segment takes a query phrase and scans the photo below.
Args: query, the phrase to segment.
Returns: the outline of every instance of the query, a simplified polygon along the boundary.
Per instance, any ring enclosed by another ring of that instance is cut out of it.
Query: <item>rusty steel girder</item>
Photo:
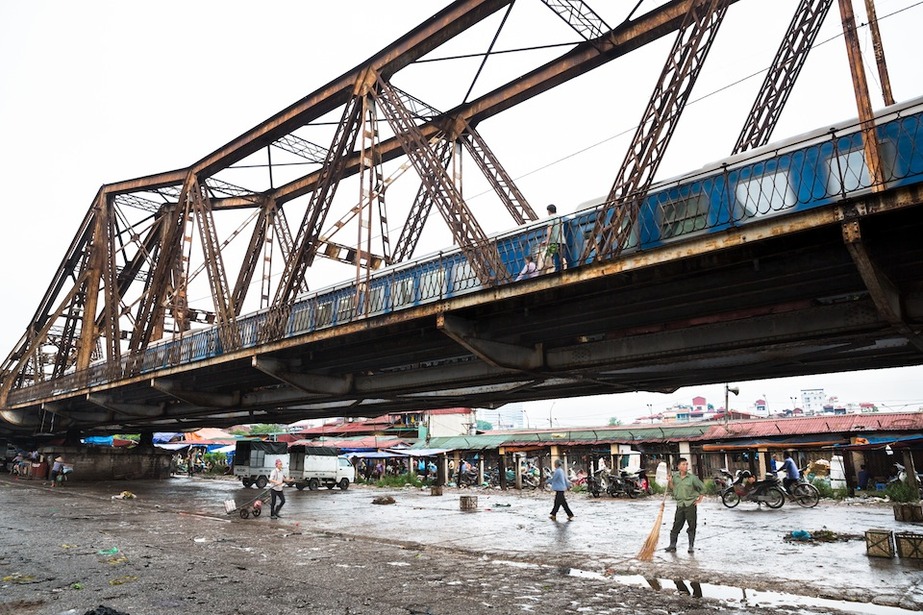
[[[616,255],[627,245],[635,224],[639,207],[653,179],[729,5],[728,0],[705,0],[691,6],[683,25],[680,29],[657,84],[605,203],[599,209],[591,238],[587,243],[581,260],[609,258]]]
[[[735,154],[764,145],[768,142],[816,38],[834,0],[801,0],[753,105],[732,152]]]
[[[400,93],[379,76],[369,94],[375,99],[395,134],[402,141],[405,153],[409,157],[450,230],[457,245],[465,252],[469,264],[482,284],[489,286],[507,278],[508,274],[494,246],[489,241],[448,174],[443,162],[431,149],[402,101]]]
[[[104,185],[93,203],[109,211],[87,215],[25,333],[3,364],[3,392],[45,377],[27,365],[55,327],[60,327],[60,347],[52,373],[66,372],[93,360],[93,341],[106,336],[106,361],[119,368],[120,352],[134,355],[164,334],[171,316],[175,332],[185,330],[193,317],[186,300],[187,265],[184,261],[184,238],[193,220],[197,220],[209,273],[215,316],[230,321],[238,314],[257,259],[257,245],[270,241],[268,233],[255,230],[232,291],[221,263],[207,255],[221,252],[210,218],[217,210],[274,207],[276,216],[265,214],[258,224],[270,223],[286,264],[273,304],[279,306],[307,288],[304,273],[323,244],[317,239],[338,181],[360,171],[359,157],[350,138],[336,140],[328,151],[292,134],[295,130],[343,106],[348,111],[356,96],[356,83],[367,70],[387,79],[437,47],[511,4],[512,0],[458,0],[356,68],[285,109],[188,168]],[[414,118],[425,143],[441,139],[446,126],[459,121],[471,126],[678,29],[688,11],[700,0],[673,0],[571,49],[554,60],[478,98],[437,116]],[[278,147],[313,162],[324,156],[322,169],[260,194],[221,181],[213,175],[263,148]],[[531,218],[528,205],[473,128],[463,134],[467,146],[516,220]],[[309,193],[311,200],[297,238],[292,240],[281,207],[288,201]],[[401,137],[395,136],[378,144],[376,158],[383,162],[406,155]],[[120,205],[142,209],[152,215],[141,222],[122,222],[117,211]],[[469,245],[478,246],[483,239],[470,222],[454,222],[456,235],[469,238]],[[502,269],[488,253],[480,275],[497,275]],[[414,218],[407,237],[417,236],[426,218]],[[412,254],[415,241],[407,241],[403,255]],[[138,193],[157,195],[163,202],[153,201]],[[264,294],[268,294],[268,272],[264,271]],[[119,346],[121,338],[127,339],[127,350]],[[392,259],[401,253],[399,240]],[[451,217],[459,212],[446,210],[445,215]],[[419,206],[417,215],[430,207]]]

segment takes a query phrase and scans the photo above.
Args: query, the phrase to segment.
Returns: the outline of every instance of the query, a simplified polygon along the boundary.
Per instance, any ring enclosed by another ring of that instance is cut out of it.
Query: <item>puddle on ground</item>
[[[916,611],[896,607],[811,597],[786,593],[687,581],[682,579],[672,580],[645,577],[638,575],[618,575],[608,576],[594,572],[570,568],[567,574],[573,577],[613,582],[628,586],[641,587],[650,587],[659,591],[669,591],[730,602],[740,606],[749,605],[759,608],[766,607],[797,606],[867,615],[913,615]]]
[[[918,611],[888,606],[812,597],[801,595],[689,581],[680,579],[674,580],[644,577],[640,575],[606,575],[590,571],[564,567],[562,573],[573,577],[618,583],[627,586],[650,588],[660,591],[677,592],[693,596],[719,600],[741,606],[751,606],[755,608],[774,607],[808,607],[822,610],[865,615],[917,615]],[[521,568],[553,568],[546,565],[506,560],[492,560],[496,564]]]

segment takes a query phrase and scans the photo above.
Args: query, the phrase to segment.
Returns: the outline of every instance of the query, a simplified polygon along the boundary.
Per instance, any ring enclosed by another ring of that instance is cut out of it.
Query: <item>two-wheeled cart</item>
[[[267,489],[260,492],[256,497],[248,499],[244,504],[238,505],[234,499],[229,499],[224,502],[227,515],[237,514],[243,519],[248,519],[251,515],[258,518],[262,512],[263,505],[271,500],[270,490]]]

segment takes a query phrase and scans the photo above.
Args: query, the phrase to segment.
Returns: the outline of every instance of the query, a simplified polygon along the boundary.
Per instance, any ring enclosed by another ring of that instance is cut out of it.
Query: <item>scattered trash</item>
[[[10,575],[4,576],[1,581],[9,583],[26,584],[31,583],[35,581],[35,577],[32,575],[28,575],[17,572]]]
[[[129,615],[128,613],[120,612],[105,606],[101,605],[91,610],[84,613],[84,615]]]
[[[811,532],[803,530],[793,530],[790,534],[785,536],[784,540],[791,542],[795,541],[802,542],[818,543],[847,542],[853,540],[864,540],[863,536],[852,534],[839,533],[826,529],[822,529]]]
[[[79,615],[79,612],[75,609],[71,609],[67,610],[57,614],[58,615]]]
[[[207,542],[207,538],[203,537],[196,537],[195,539],[194,537],[194,542],[199,543],[203,543]]]
[[[124,585],[122,584],[133,582],[138,580],[138,577],[133,575],[125,575],[127,576],[120,577],[109,581],[109,585],[111,586]]]
[[[511,507],[511,504],[495,503],[492,506],[495,508],[506,508]]]
[[[79,582],[74,582],[70,587],[75,590],[80,590],[84,589],[84,585],[83,584]]]
[[[117,547],[112,547],[111,549],[105,550],[100,550],[98,551],[98,555],[113,555],[119,552],[119,548]]]
[[[396,502],[394,498],[390,496],[379,496],[374,498],[372,502],[373,504],[382,505],[393,504]]]

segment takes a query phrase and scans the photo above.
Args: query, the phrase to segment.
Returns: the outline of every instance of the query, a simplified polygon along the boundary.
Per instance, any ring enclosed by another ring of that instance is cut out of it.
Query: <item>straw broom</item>
[[[637,556],[640,561],[651,561],[658,544],[659,540],[661,526],[664,513],[667,494],[666,489],[664,494],[654,526]]]

